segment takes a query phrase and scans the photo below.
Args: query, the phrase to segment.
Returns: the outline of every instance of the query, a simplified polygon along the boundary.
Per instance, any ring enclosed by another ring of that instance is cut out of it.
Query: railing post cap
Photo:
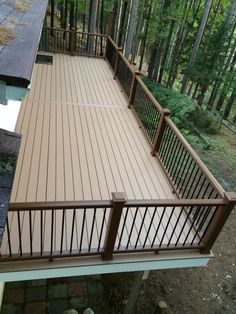
[[[169,109],[165,109],[164,107],[163,112],[163,113],[165,116],[169,116],[171,112],[170,111]]]
[[[232,202],[236,204],[236,193],[234,192],[225,192],[225,194],[224,195],[226,200],[230,202]]]
[[[112,198],[113,202],[118,202],[122,203],[121,202],[125,203],[127,200],[126,194],[123,192],[112,192],[111,195],[112,193]]]

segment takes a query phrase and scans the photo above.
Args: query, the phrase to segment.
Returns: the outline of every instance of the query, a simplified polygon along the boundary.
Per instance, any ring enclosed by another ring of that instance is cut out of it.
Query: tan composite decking
[[[99,59],[83,57],[73,57],[57,54],[53,58],[53,65],[36,64],[33,73],[32,87],[30,92],[22,105],[17,125],[15,130],[23,135],[11,199],[11,202],[25,202],[83,200],[106,200],[111,198],[111,192],[125,192],[128,199],[167,199],[175,197],[157,161],[150,153],[150,147],[141,130],[131,110],[127,109],[127,101],[107,64],[103,59]],[[23,251],[29,253],[29,215],[21,212]],[[12,244],[12,252],[19,252],[19,245],[17,233],[17,215],[9,212],[9,220],[11,227]],[[51,214],[45,212],[44,221],[44,251],[49,250],[51,221]],[[55,221],[55,233],[54,250],[60,250],[60,243],[61,229],[62,211],[58,211]],[[66,221],[64,247],[68,249],[70,242],[73,209],[67,212]],[[33,217],[34,224],[33,237],[34,248],[39,251],[39,237],[40,213],[36,212]],[[92,211],[86,215],[86,226],[87,234],[83,239],[83,249],[87,250],[93,215]],[[80,224],[82,220],[82,209],[76,216],[76,230],[77,234],[74,238],[73,250],[78,250]],[[172,232],[180,211],[176,208],[168,228],[163,244],[167,243]],[[158,245],[170,215],[171,207],[164,214],[163,222],[156,239]],[[137,238],[138,230],[144,211],[139,211],[131,240],[134,245]],[[139,242],[142,245],[154,208],[150,208]],[[150,232],[150,239],[147,244],[151,243],[162,212],[158,210]],[[171,243],[175,243],[179,230],[183,227],[183,214],[174,232]],[[97,214],[95,228],[100,228],[103,212],[102,208]],[[127,216],[127,224],[131,225],[134,217],[135,207]],[[5,233],[2,249],[3,254],[8,252],[7,237]],[[98,244],[98,231],[96,231],[92,241],[92,247],[96,248]],[[189,224],[186,224],[182,237],[188,233]],[[123,237],[122,245],[126,246],[128,234]],[[109,209],[105,218],[107,223]],[[105,235],[105,227],[102,239],[102,243]],[[189,238],[191,242],[191,233]]]
[[[127,102],[106,62],[102,59],[82,57],[73,57],[57,54],[53,58],[53,65],[35,64],[31,91],[22,105],[15,132],[22,133],[22,141],[11,200],[13,202],[55,201],[74,200],[111,199],[111,192],[117,191],[121,192],[125,191],[129,199],[173,198],[173,193],[156,159],[151,156],[149,146],[132,113],[127,107]]]

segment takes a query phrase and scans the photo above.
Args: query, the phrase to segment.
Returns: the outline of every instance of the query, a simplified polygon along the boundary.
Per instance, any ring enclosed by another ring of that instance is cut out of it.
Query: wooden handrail
[[[58,210],[66,209],[95,208],[105,208],[112,207],[112,200],[94,200],[92,201],[66,201],[44,202],[36,202],[14,203],[10,203],[9,211],[18,211],[40,210],[40,209],[45,210],[49,210],[53,209]],[[125,202],[125,206],[130,207],[144,207],[148,206],[152,207],[173,206],[223,206],[227,204],[227,201],[224,199],[138,199],[136,200],[128,200]]]
[[[86,35],[97,36],[105,38],[108,36],[103,34],[98,33],[94,33],[84,32],[74,30],[77,33]],[[43,27],[44,30],[51,30],[65,32],[72,32],[74,31],[71,29],[67,29],[57,28]]]
[[[18,210],[22,211],[33,210],[47,210],[56,209],[54,210],[60,209],[58,210],[65,209],[72,209],[77,208],[75,209],[86,208],[98,208],[111,207],[112,205],[112,201],[110,200],[93,200],[89,201],[65,201],[43,202],[34,202],[14,203],[10,203],[8,211],[13,211]]]
[[[188,207],[195,206],[223,206],[227,204],[227,202],[223,199],[164,199],[148,200],[144,199],[146,200],[128,200],[125,204],[125,206],[130,207],[135,207],[139,206],[140,207],[147,207],[145,206],[152,207],[173,207],[184,206]]]

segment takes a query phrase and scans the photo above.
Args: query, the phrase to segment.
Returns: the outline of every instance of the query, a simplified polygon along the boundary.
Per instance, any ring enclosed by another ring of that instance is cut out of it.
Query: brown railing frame
[[[136,252],[148,252],[152,251],[156,252],[170,250],[191,250],[195,249],[204,254],[209,253],[225,223],[236,203],[236,193],[226,193],[218,182],[195,152],[169,117],[170,113],[169,110],[162,108],[158,102],[141,79],[140,74],[129,62],[122,53],[122,49],[116,46],[113,40],[108,36],[100,35],[107,38],[104,57],[107,60],[107,43],[110,42],[115,50],[116,56],[114,74],[114,78],[117,79],[117,72],[119,65],[119,58],[121,58],[133,75],[129,96],[127,97],[128,103],[128,107],[133,111],[138,122],[151,146],[151,154],[157,158],[178,199],[152,200],[127,200],[124,193],[112,193],[112,200],[63,202],[23,203],[14,203],[10,204],[9,211],[23,211],[68,209],[93,208],[111,208],[108,225],[104,243],[104,251],[74,254],[52,254],[51,259],[61,257],[92,255],[96,254],[101,256],[103,260],[111,260],[114,254],[120,254]],[[216,206],[217,208],[206,230],[202,236],[201,243],[190,245],[179,245],[175,246],[171,245],[164,246],[157,248],[147,248],[131,250],[114,250],[122,213],[124,207],[164,207],[169,206],[176,207],[181,206],[185,209],[195,206]],[[181,199],[181,195],[170,178],[164,164],[159,157],[158,153],[166,125],[170,128],[199,168],[209,181],[219,195],[219,199]],[[156,108],[160,115],[159,125],[157,127],[156,134],[152,143],[147,135],[146,131],[133,107],[137,85],[141,86],[142,90]],[[17,256],[19,255],[0,259],[0,261],[30,259],[50,258],[47,256]],[[75,39],[77,31],[73,30],[65,30],[71,33],[70,40],[70,54],[74,54]],[[98,36],[99,34],[90,34]]]
[[[106,41],[107,36],[102,34],[96,33],[92,33],[76,31],[75,29],[66,29],[57,28],[43,27],[43,31],[48,31],[48,33],[52,34],[55,32],[69,33],[69,42],[68,47],[64,48],[69,48],[68,51],[59,51],[55,49],[45,49],[41,48],[40,50],[44,51],[48,51],[54,53],[58,53],[56,52],[62,53],[69,54],[72,56],[74,55],[87,56],[99,58],[104,58],[105,55],[106,45],[104,49],[104,54],[102,55],[90,53],[80,53],[76,51],[76,41],[77,35],[85,35],[87,36],[104,38],[104,42],[106,43],[105,39]]]
[[[114,254],[118,254],[140,252],[153,252],[157,253],[162,251],[197,250],[204,254],[210,253],[211,248],[218,236],[236,202],[236,193],[225,193],[224,199],[183,199],[131,200],[127,200],[125,195],[123,192],[119,193],[112,193],[112,200],[77,201],[57,202],[16,203],[10,204],[9,212],[17,212],[24,211],[24,212],[58,210],[68,209],[101,208],[110,208],[109,219],[106,232],[103,251],[95,251],[75,253],[71,253],[55,251],[50,254],[31,254],[16,255],[4,256],[0,258],[0,262],[9,261],[47,259],[51,261],[55,258],[69,257],[88,256],[100,255],[103,260],[112,260]],[[141,249],[116,250],[114,249],[123,209],[135,207],[143,208],[150,207],[164,208],[169,207],[181,207],[186,208],[195,206],[217,206],[218,208],[208,228],[203,236],[202,240],[199,244],[185,245],[163,245],[160,247],[145,247]],[[10,242],[8,226],[7,227],[8,240]]]

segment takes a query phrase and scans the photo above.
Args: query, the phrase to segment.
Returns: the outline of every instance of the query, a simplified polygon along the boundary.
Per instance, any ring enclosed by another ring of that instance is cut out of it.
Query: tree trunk
[[[192,96],[193,101],[194,100],[196,96],[199,85],[198,82],[195,87],[193,95]]]
[[[78,0],[76,0],[75,16],[75,20],[74,24],[76,24],[74,26],[77,31],[78,20],[79,10],[79,4]]]
[[[117,37],[118,26],[119,20],[119,5],[118,0],[114,0],[112,11],[113,13],[113,19],[114,23],[112,29],[112,36],[111,36],[114,41],[116,41]]]
[[[100,34],[104,34],[104,0],[101,0],[100,5],[100,25],[99,23],[100,27]],[[100,43],[100,54],[102,57],[103,53],[103,38],[101,38]]]
[[[165,67],[168,54],[168,53],[170,46],[172,36],[175,23],[175,21],[172,21],[170,27],[168,36],[166,40],[165,41],[165,45],[163,53],[163,56],[161,64],[160,71],[158,79],[158,83],[160,83],[161,85],[162,79],[164,72]]]
[[[202,85],[199,95],[198,93],[197,101],[199,106],[205,105],[204,104],[204,102],[205,94],[209,85],[210,84],[203,84],[203,87]]]
[[[125,22],[127,10],[128,5],[128,1],[124,1],[123,9],[121,15],[120,26],[119,26],[118,43],[118,47],[121,47],[122,45],[124,35],[125,31]]]
[[[129,59],[131,52],[133,40],[137,25],[137,16],[139,0],[132,0],[130,15],[128,30],[126,42],[125,48],[125,52],[124,54],[127,59]]]
[[[236,62],[236,57],[235,46],[234,49],[234,55],[232,60],[232,54],[230,61],[231,61],[229,71],[228,68],[225,70],[228,70],[229,78],[228,80],[227,77],[224,83],[223,88],[222,88],[220,96],[216,106],[216,110],[219,111],[220,111],[226,98],[229,87],[234,83],[233,77],[234,79],[234,70]],[[235,42],[236,44],[236,39]]]
[[[60,5],[60,23],[62,30],[64,27],[65,11],[65,1],[63,0],[61,0]]]
[[[198,31],[196,38],[191,54],[189,62],[187,68],[194,64],[196,59],[201,42],[202,38],[206,25],[210,12],[213,0],[207,0],[207,1],[204,12]],[[180,92],[185,94],[189,79],[189,76],[186,72],[185,74],[182,83],[181,91]]]
[[[154,1],[150,0],[148,11],[146,23],[145,27],[143,43],[142,45],[141,56],[139,66],[139,71],[143,70],[142,69],[142,66],[145,53],[146,44],[147,40],[148,30],[149,28],[151,15],[153,2]]]
[[[224,119],[227,119],[229,116],[232,108],[236,101],[236,90],[234,87],[234,90],[233,90],[229,99],[226,105],[223,115]]]
[[[54,15],[55,5],[54,0],[51,0],[51,16],[50,27],[53,28],[54,28]],[[51,33],[52,37],[53,35],[53,30]]]
[[[221,80],[217,79],[212,90],[210,98],[208,102],[208,107],[213,107],[222,83]],[[218,76],[221,76],[222,74],[227,72],[235,52],[236,46],[236,40],[235,38],[233,45],[224,65],[221,71],[219,71]],[[236,26],[236,22],[235,22],[233,27],[231,33],[228,44],[227,51],[228,52],[229,47],[230,49],[231,40],[233,39],[234,33]],[[221,106],[220,107],[221,109]]]
[[[96,24],[97,16],[98,4],[98,0],[91,0],[90,4],[90,8],[89,12],[90,12],[88,28],[88,33],[90,33],[94,34],[96,31]],[[88,53],[92,53],[94,44],[94,37],[90,35],[88,35],[87,48]]]
[[[70,29],[73,29],[75,25],[75,13],[74,15],[75,11],[74,13],[75,9],[74,2],[75,1],[71,0],[70,5]]]
[[[195,4],[193,0],[190,2],[186,2],[183,8],[183,14],[184,18],[182,23],[181,24],[176,37],[176,42],[173,51],[173,55],[170,68],[169,73],[167,84],[167,88],[172,88],[178,73],[178,69],[180,58],[181,55],[184,48],[184,43],[187,37],[188,31],[194,23],[199,9],[200,1],[197,7],[194,11],[194,15],[193,20],[190,26],[187,25],[189,25],[187,21],[187,11],[191,9],[193,4]]]
[[[64,22],[63,29],[67,30],[65,29],[67,29],[67,25],[68,11],[68,7],[69,3],[68,5],[68,0],[65,0],[65,5]],[[66,32],[64,32],[63,37],[64,40],[66,40]]]
[[[88,32],[91,33],[95,33],[96,31],[96,26],[97,14],[98,4],[98,0],[91,0],[90,5],[90,11],[89,9],[90,14],[89,19]]]

